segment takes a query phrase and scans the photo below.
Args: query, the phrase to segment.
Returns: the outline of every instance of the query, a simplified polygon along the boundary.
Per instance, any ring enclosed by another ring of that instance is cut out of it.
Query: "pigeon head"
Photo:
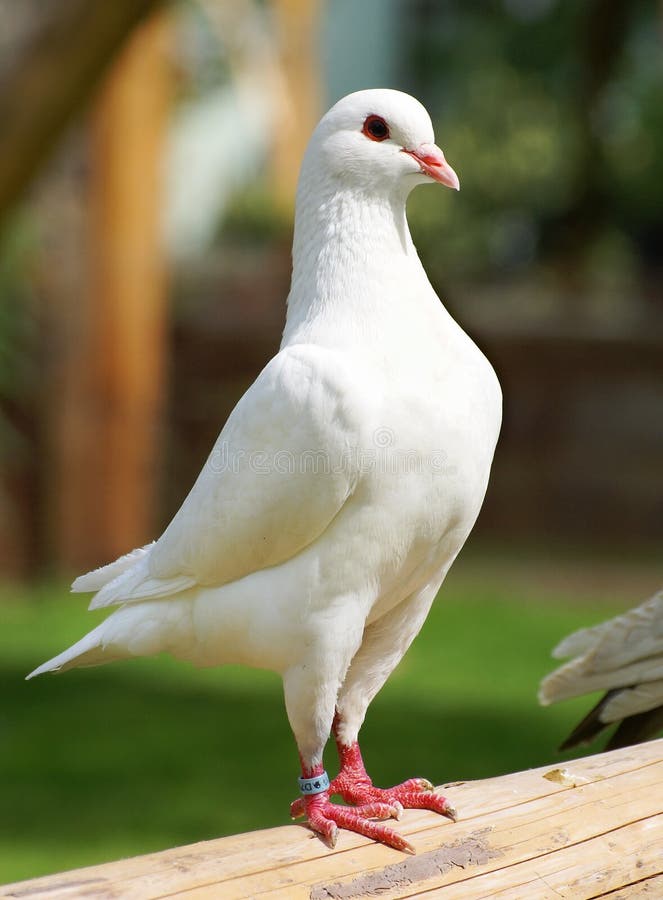
[[[390,193],[407,194],[417,184],[435,181],[459,191],[459,179],[434,141],[433,127],[428,112],[416,99],[400,91],[385,89],[358,91],[339,100],[320,121],[310,142],[305,161],[305,168],[359,188]]]

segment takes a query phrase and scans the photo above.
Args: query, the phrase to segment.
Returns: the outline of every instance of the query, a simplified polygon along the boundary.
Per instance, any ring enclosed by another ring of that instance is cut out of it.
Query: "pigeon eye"
[[[369,115],[365,121],[362,130],[363,134],[370,139],[379,142],[389,138],[389,128],[386,122],[382,117],[375,115]]]

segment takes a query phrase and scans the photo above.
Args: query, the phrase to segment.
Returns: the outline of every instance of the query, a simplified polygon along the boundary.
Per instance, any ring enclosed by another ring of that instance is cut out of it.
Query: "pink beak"
[[[442,150],[434,144],[422,144],[415,150],[402,150],[409,155],[419,163],[422,172],[442,184],[458,191],[460,187],[459,179],[455,171],[446,161]]]

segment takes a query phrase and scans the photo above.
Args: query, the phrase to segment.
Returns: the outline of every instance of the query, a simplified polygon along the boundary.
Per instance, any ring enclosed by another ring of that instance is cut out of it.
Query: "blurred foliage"
[[[449,0],[442,3],[422,2],[412,24],[410,70],[413,91],[433,110],[438,141],[461,176],[462,200],[441,202],[437,191],[417,191],[411,200],[411,225],[433,276],[487,278],[513,275],[554,257],[566,241],[585,256],[583,271],[590,283],[606,271],[624,287],[632,287],[637,262],[646,263],[655,248],[660,252],[663,211],[663,63],[660,33],[660,9],[654,2],[576,4],[570,0],[506,0],[478,5]],[[624,29],[613,39],[594,37],[591,29],[600,30],[601,15],[624,15]],[[572,212],[595,220],[588,234],[576,227]]]
[[[224,45],[215,29],[210,27],[208,10],[195,0],[179,0],[178,34],[176,64],[179,77],[177,82],[179,99],[196,98],[229,82],[231,73]]]
[[[233,197],[218,228],[217,239],[225,245],[248,243],[259,246],[272,243],[285,241],[289,247],[292,237],[292,221],[275,199],[267,184],[257,181]]]

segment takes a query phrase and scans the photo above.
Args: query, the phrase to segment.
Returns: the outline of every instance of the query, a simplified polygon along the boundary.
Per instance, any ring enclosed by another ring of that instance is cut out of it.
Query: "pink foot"
[[[300,798],[291,804],[291,814],[294,819],[305,814],[310,827],[323,836],[332,848],[336,845],[339,827],[355,832],[400,851],[415,853],[414,849],[404,837],[380,822],[372,821],[370,819],[385,819],[393,816],[398,818],[402,807],[384,802],[370,802],[351,808],[332,803],[329,798],[329,793],[326,791],[315,795]]]
[[[373,802],[377,802],[414,809],[429,809],[456,821],[457,815],[455,808],[447,799],[433,790],[433,785],[426,779],[414,778],[388,789],[376,788],[366,772],[357,741],[347,745],[337,742],[341,766],[340,772],[332,782],[329,789],[329,794],[338,794],[348,803],[364,805]]]
[[[425,779],[415,778],[388,789],[376,788],[366,772],[357,741],[347,746],[336,740],[342,768],[327,790],[318,794],[299,798],[291,804],[291,815],[293,819],[305,815],[311,828],[322,835],[331,846],[335,846],[339,827],[356,832],[398,850],[414,853],[413,847],[400,835],[384,824],[375,822],[369,819],[400,818],[404,808],[432,810],[456,821],[456,810],[446,798],[434,792],[432,784]],[[332,803],[329,798],[330,794],[338,794],[348,803],[353,804],[352,808]],[[323,771],[321,766],[307,774],[318,774]]]

